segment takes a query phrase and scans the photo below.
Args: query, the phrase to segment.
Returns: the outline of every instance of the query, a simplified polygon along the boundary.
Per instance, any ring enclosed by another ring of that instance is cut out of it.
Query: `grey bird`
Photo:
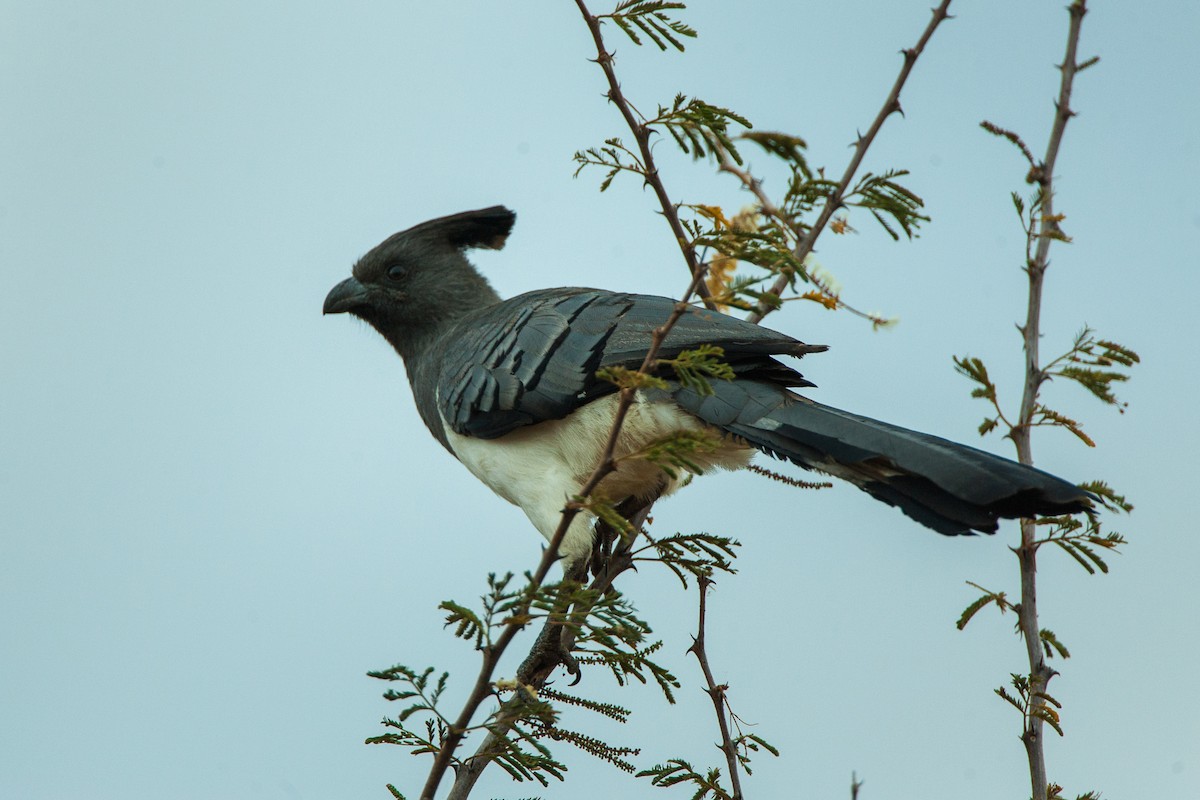
[[[464,256],[470,248],[502,249],[516,216],[501,205],[429,220],[389,237],[356,262],[351,277],[333,287],[324,302],[324,314],[349,313],[372,325],[402,356],[421,418],[438,441],[499,496],[520,507],[543,537],[552,538],[566,504],[597,466],[612,428],[617,387],[595,374],[605,367],[639,368],[647,352],[653,330],[667,319],[677,303],[669,298],[585,288],[546,288],[503,300]],[[658,358],[670,359],[704,344],[721,347],[735,379],[711,381],[712,395],[683,386],[669,367],[659,373],[668,389],[641,389],[621,432],[615,456],[629,455],[678,432],[710,432],[719,444],[693,458],[699,468],[744,468],[757,451],[843,479],[930,529],[948,535],[995,532],[999,519],[1090,511],[1092,495],[1063,479],[974,448],[820,404],[793,391],[814,385],[775,356],[800,357],[827,349],[715,311],[693,308],[682,315],[664,341]],[[646,459],[625,459],[597,490],[629,515],[641,519],[656,500],[675,490],[685,475],[673,477]],[[585,574],[593,548],[595,519],[580,513],[568,529],[559,549],[568,575]]]

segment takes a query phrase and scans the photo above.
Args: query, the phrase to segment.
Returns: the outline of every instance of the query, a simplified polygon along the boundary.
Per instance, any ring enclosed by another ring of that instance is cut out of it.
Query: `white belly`
[[[451,449],[470,471],[500,496],[523,509],[540,533],[550,540],[559,523],[564,505],[579,490],[601,460],[612,426],[618,399],[616,394],[599,399],[561,419],[520,428],[498,439],[487,440],[461,436],[443,423]],[[674,491],[687,475],[678,469],[674,480],[657,465],[643,458],[623,458],[677,432],[716,430],[669,402],[634,402],[631,406],[616,447],[617,469],[600,484],[596,494],[614,503],[629,497],[645,499]],[[748,464],[755,451],[744,443],[726,434],[713,451],[689,456],[701,468],[740,469]],[[560,549],[568,564],[591,553],[593,519],[583,513],[575,519]]]

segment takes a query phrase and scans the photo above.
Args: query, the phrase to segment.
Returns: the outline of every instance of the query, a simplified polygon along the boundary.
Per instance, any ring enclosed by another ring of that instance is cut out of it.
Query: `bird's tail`
[[[706,421],[740,437],[766,453],[847,480],[879,500],[901,509],[907,516],[942,534],[954,535],[996,531],[999,518],[1068,514],[1092,509],[1091,494],[1060,478],[984,451],[816,403],[774,385],[747,381],[713,385],[717,393],[706,397],[687,390],[675,394],[677,402]]]

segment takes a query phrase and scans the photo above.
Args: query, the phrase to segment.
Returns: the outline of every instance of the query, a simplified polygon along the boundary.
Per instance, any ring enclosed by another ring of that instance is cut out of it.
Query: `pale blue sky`
[[[487,572],[530,569],[542,543],[520,512],[492,496],[427,435],[413,408],[400,361],[366,325],[319,315],[323,295],[382,237],[430,217],[502,202],[519,213],[508,249],[475,259],[503,294],[568,283],[677,295],[686,278],[651,195],[627,180],[600,196],[595,174],[572,180],[571,153],[622,131],[573,3],[9,2],[0,3],[0,752],[0,798],[383,798],[389,781],[416,797],[427,762],[361,742],[392,709],[364,673],[397,662],[450,668],[456,698],[474,678],[474,654],[441,630],[437,601],[478,597]],[[1107,577],[1089,577],[1058,553],[1043,556],[1042,619],[1073,651],[1054,684],[1068,736],[1049,745],[1051,777],[1074,794],[1096,787],[1108,798],[1200,798],[1200,694],[1196,679],[1199,540],[1191,504],[1199,388],[1192,335],[1200,239],[1197,5],[1179,0],[1149,4],[1097,3],[1085,22],[1082,51],[1103,61],[1081,77],[1059,167],[1059,205],[1075,244],[1055,248],[1046,297],[1045,352],[1060,351],[1083,322],[1142,353],[1122,417],[1070,386],[1050,386],[1046,398],[1083,421],[1101,446],[1090,451],[1059,431],[1038,435],[1038,464],[1075,481],[1103,476],[1139,506],[1116,526],[1132,540]],[[973,595],[965,580],[1015,592],[1012,526],[993,539],[945,540],[850,488],[803,495],[747,475],[710,476],[657,510],[657,531],[712,529],[745,542],[738,577],[722,580],[712,602],[711,659],[738,712],[784,753],[759,762],[747,796],[845,798],[852,769],[867,781],[861,798],[1022,798],[1028,791],[1016,716],[991,693],[1024,658],[1008,619],[985,614],[962,634],[952,624]],[[858,216],[859,237],[823,239],[818,258],[840,278],[850,302],[903,319],[888,333],[811,306],[789,308],[769,324],[832,349],[804,363],[822,401],[971,443],[984,410],[951,367],[955,353],[985,357],[1011,406],[1022,364],[1014,324],[1023,314],[1022,239],[1007,195],[1026,188],[1018,154],[976,127],[983,118],[1020,131],[1040,153],[1050,124],[1067,19],[1062,2],[962,3],[935,37],[865,167],[906,167],[933,220],[917,242],[894,244]],[[686,16],[702,34],[684,56],[637,50],[612,34],[626,91],[644,109],[684,91],[809,139],[812,162],[840,174],[856,130],[866,128],[927,18],[929,2],[695,3]],[[628,731],[581,721],[611,740],[645,746],[639,767],[676,756],[717,764],[711,711],[688,647],[696,602],[664,571],[645,570],[622,585],[667,644],[664,658],[686,684],[672,709],[651,691],[614,692],[598,673],[585,688],[636,710]],[[492,774],[478,796],[672,797],[567,750],[569,782],[543,791]],[[737,208],[748,201],[731,182],[662,148],[664,174],[674,198]]]

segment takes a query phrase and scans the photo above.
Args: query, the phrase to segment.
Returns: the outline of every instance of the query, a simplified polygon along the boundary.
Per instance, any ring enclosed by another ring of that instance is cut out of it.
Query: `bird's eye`
[[[387,269],[387,276],[393,280],[398,280],[404,277],[407,270],[403,265],[393,265]]]

